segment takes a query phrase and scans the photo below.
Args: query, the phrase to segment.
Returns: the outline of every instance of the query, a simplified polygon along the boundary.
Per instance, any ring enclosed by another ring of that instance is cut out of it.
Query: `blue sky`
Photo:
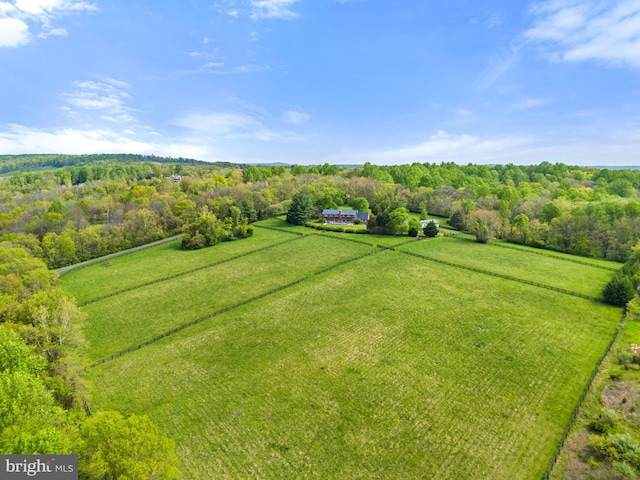
[[[451,0],[447,1],[315,0],[0,0],[0,153],[138,153],[187,157],[213,161],[353,164],[358,163],[396,164],[417,162],[498,163],[530,164],[545,161],[584,165],[640,165],[640,0]]]

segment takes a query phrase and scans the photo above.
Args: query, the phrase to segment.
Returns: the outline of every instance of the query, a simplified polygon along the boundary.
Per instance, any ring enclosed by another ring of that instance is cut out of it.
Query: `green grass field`
[[[115,258],[67,273],[60,280],[64,288],[74,293],[79,303],[107,294],[184,271],[228,259],[250,251],[262,248],[295,238],[294,235],[266,229],[257,229],[249,244],[240,241],[224,242],[213,248],[197,250],[181,250],[179,240],[144,250],[133,254]]]
[[[563,260],[558,256],[543,256],[537,255],[530,250],[503,248],[492,243],[482,244],[465,239],[443,237],[402,245],[401,249],[434,258],[511,276],[599,298],[602,292],[603,286],[608,282],[612,275],[610,271],[579,264],[573,264]]]
[[[178,445],[185,479],[304,478],[342,479],[493,478],[541,479],[588,379],[620,321],[621,310],[549,290],[423,260],[395,251],[386,251],[321,234],[312,235],[185,276],[151,285],[87,305],[88,358],[97,359],[148,339],[176,325],[301,278],[304,282],[208,319],[139,350],[88,370],[85,375],[92,387],[94,408],[149,415]],[[584,292],[599,292],[612,274],[604,270],[520,252],[451,239],[438,239],[412,243],[399,247],[514,276]],[[128,263],[145,278],[159,278],[167,273],[156,265],[182,252],[163,246],[119,258],[121,275],[106,277],[100,263],[64,276],[64,286],[82,298],[95,298],[100,282],[107,291],[121,290]],[[270,234],[274,244],[283,239],[278,232],[257,228],[255,237],[231,243],[235,251],[219,253],[230,257],[262,247]],[[202,265],[216,256],[213,252],[227,243],[193,253],[194,265]],[[377,237],[365,235],[344,235],[378,245]],[[326,267],[373,252],[373,254],[322,272]],[[145,257],[151,260],[150,273],[144,274]],[[406,239],[387,237],[388,246]],[[182,260],[178,268],[188,270],[192,265]]]

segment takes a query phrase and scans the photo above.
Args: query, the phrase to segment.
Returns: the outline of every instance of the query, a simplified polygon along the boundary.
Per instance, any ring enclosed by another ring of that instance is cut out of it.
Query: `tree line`
[[[640,237],[640,170],[609,170],[544,163],[536,166],[459,166],[451,163],[380,166],[369,164],[353,168],[339,168],[335,165],[305,166],[248,166],[242,169],[234,166],[149,163],[145,161],[129,163],[122,162],[90,164],[35,172],[19,172],[0,180],[0,231],[5,239],[23,247],[52,267],[59,267],[146,243],[188,230],[202,216],[204,207],[221,222],[232,222],[239,208],[239,221],[250,222],[287,213],[294,194],[303,193],[309,196],[316,217],[323,209],[345,207],[371,211],[370,233],[405,234],[418,228],[409,218],[409,212],[446,217],[452,227],[474,234],[481,243],[492,238],[579,255],[625,261]],[[180,175],[181,181],[174,182],[170,175]]]
[[[146,417],[132,416],[127,418],[114,411],[95,412],[91,415],[85,386],[80,375],[83,364],[80,354],[83,345],[82,326],[85,316],[78,308],[74,299],[62,291],[57,284],[57,276],[40,260],[34,258],[24,249],[3,241],[0,245],[0,451],[5,454],[79,454],[79,479],[126,478],[144,480],[149,478],[170,479],[180,477],[174,443],[159,432],[159,428]]]

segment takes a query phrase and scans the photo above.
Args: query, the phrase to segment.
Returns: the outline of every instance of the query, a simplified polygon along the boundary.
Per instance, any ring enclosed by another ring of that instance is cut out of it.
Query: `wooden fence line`
[[[559,445],[543,478],[543,480],[548,480],[558,459],[558,458],[578,415],[582,405],[589,391],[596,376],[599,372],[602,363],[608,354],[623,328],[626,316],[626,312],[623,311],[622,318],[613,336],[604,352],[598,361],[587,383],[573,412],[569,422],[564,432]]]
[[[187,322],[141,343],[115,353],[86,366],[85,370],[91,369],[95,367],[147,346],[180,331],[209,319],[258,300],[286,289],[306,281],[310,277],[303,277],[299,279],[282,286],[273,289],[229,306],[219,309],[214,312],[197,318],[191,321]]]
[[[602,299],[571,291],[557,287],[547,285],[532,281],[526,280],[511,276],[481,269],[475,267],[467,266],[415,253],[401,250],[397,250],[393,247],[387,247],[388,249],[396,251],[403,254],[412,256],[426,260],[478,273],[489,275],[500,278],[534,286],[585,299],[603,303]]]
[[[181,272],[164,277],[139,284],[91,299],[78,304],[81,307],[109,298],[134,290],[180,277],[232,261],[240,258],[278,246],[296,241],[304,237],[297,237],[280,242],[247,252],[222,260]]]
[[[561,257],[561,256],[548,253],[550,250],[543,249],[537,250],[531,250],[518,247],[511,245],[507,245],[503,240],[498,242],[493,242],[490,244],[501,248],[505,248],[515,250],[526,253],[552,258],[559,260],[583,265],[614,272],[618,272],[619,268],[610,267],[602,265],[599,265],[577,259]],[[457,238],[461,236],[460,233],[448,232],[442,232],[442,235],[446,237]],[[534,246],[529,248],[535,248]],[[468,239],[470,241],[474,240]]]
[[[254,227],[270,230],[282,232],[299,236],[305,236],[309,234],[307,234],[300,232],[292,231],[285,229],[275,227],[260,225],[254,224],[253,223]]]
[[[124,250],[88,260],[75,264],[66,266],[55,270],[56,273],[61,277],[70,271],[88,267],[89,266],[107,261],[111,259],[130,254],[163,244],[172,242],[181,238],[185,235],[184,234],[181,234],[169,237],[146,244],[134,247]]]

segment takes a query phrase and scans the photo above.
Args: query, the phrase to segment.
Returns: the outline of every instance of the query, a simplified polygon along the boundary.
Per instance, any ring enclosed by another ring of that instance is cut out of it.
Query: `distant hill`
[[[67,155],[63,154],[24,154],[22,155],[0,155],[0,175],[15,172],[21,172],[45,169],[52,169],[70,166],[79,166],[91,164],[122,163],[158,163],[191,165],[214,166],[225,168],[241,168],[249,166],[244,164],[236,164],[228,162],[206,162],[193,159],[164,157],[152,155],[122,154]]]

